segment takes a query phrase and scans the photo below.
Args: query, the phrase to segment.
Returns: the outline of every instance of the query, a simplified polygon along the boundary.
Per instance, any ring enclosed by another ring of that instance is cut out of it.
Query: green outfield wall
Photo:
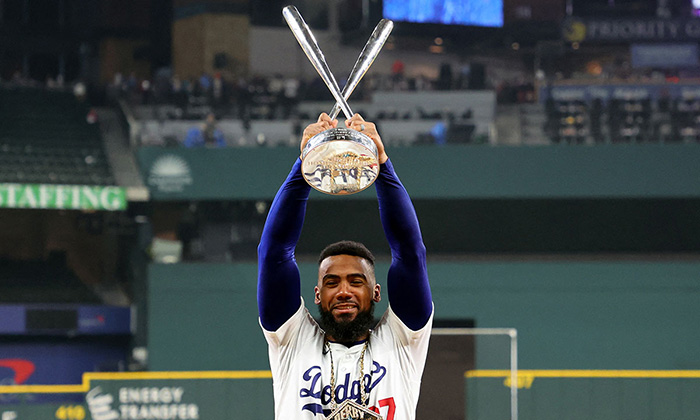
[[[200,371],[196,372],[136,372],[114,373],[85,373],[81,385],[30,385],[0,386],[0,400],[10,402],[0,404],[0,419],[5,420],[196,420],[273,419],[272,377],[269,371]],[[57,402],[46,402],[47,398]]]
[[[670,370],[525,370],[518,373],[518,394],[517,403],[519,420],[620,420],[624,419],[647,420],[696,420],[700,411],[700,399],[696,398],[700,391],[700,371]],[[510,418],[510,371],[470,371],[465,374],[466,380],[466,419],[471,420],[493,420]]]
[[[620,144],[616,145],[577,146],[566,145],[541,147],[473,146],[468,145],[397,147],[389,150],[389,154],[402,180],[414,199],[501,198],[683,198],[700,197],[700,144]],[[298,149],[289,147],[259,148],[195,149],[145,147],[139,149],[137,155],[141,172],[154,200],[266,199],[272,197],[299,154]],[[371,197],[374,191],[365,191],[349,199]],[[339,199],[313,192],[314,196],[329,200]]]
[[[592,262],[559,261],[555,262],[444,262],[428,262],[436,310],[435,319],[474,319],[476,327],[505,327],[518,329],[520,367],[526,369],[700,369],[700,336],[696,333],[700,320],[700,285],[698,278],[700,262],[648,262],[638,261]],[[268,370],[266,345],[257,321],[256,288],[257,266],[252,264],[197,264],[151,265],[149,269],[149,303],[148,324],[149,367],[153,370]],[[312,300],[316,274],[316,263],[300,263],[302,290],[308,306]],[[477,340],[477,369],[494,368],[487,349],[480,346]],[[377,265],[378,280],[386,277],[387,264],[383,261]],[[386,307],[386,293],[377,311]]]
[[[0,386],[0,419],[7,420],[255,420],[273,419],[272,379],[269,371],[201,371],[197,372],[159,372],[85,373],[81,385],[56,385]],[[626,419],[661,420],[695,420],[700,409],[700,370],[521,370],[518,374],[517,412],[519,420],[622,420]],[[510,372],[503,370],[472,370],[465,373],[465,414],[467,420],[505,420],[511,418]],[[31,403],[35,399],[50,395],[56,402]]]

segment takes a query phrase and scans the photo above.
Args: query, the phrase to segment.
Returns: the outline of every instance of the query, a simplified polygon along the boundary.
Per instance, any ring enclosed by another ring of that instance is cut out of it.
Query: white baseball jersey
[[[305,307],[303,301],[298,311],[275,332],[263,330],[268,343],[270,364],[273,378],[275,409],[275,420],[322,420],[331,412],[331,355],[324,348],[324,333]],[[424,368],[432,326],[432,313],[425,327],[417,331],[410,330],[389,307],[376,327],[370,334],[369,344],[364,357],[364,384],[369,383],[369,408],[379,413],[386,420],[414,420],[422,373]],[[359,343],[351,347],[336,343],[330,343],[336,378],[335,385],[338,404],[348,398],[360,400],[359,361],[364,343]]]

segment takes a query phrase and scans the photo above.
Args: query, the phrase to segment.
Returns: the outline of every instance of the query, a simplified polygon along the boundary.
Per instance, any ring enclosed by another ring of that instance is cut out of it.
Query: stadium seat
[[[99,129],[96,124],[90,124],[85,120],[89,109],[87,104],[79,102],[71,92],[48,91],[26,88],[16,89],[3,89],[0,95],[0,124],[3,128],[0,144],[3,170],[0,174],[0,182],[13,182],[50,184],[113,185],[114,179],[102,146]]]

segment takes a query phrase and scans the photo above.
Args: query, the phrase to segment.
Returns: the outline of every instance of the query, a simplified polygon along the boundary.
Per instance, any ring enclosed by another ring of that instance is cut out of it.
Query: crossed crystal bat
[[[329,68],[324,56],[315,38],[296,7],[290,5],[283,8],[283,16],[310,61],[334,97],[336,103],[329,114],[331,119],[335,119],[341,109],[348,120],[354,114],[346,102],[375,59],[389,36],[393,28],[392,20],[383,19],[378,23],[355,63],[349,76],[346,84],[341,92],[336,80]]]

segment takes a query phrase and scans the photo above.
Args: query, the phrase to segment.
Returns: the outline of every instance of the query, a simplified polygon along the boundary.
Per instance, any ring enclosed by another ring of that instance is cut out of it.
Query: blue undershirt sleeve
[[[301,175],[301,160],[297,159],[290,173],[273,200],[264,226],[258,250],[258,281],[257,294],[260,323],[267,331],[275,331],[281,326],[298,310],[301,303],[301,291],[300,276],[294,253],[302,229],[310,188]]]
[[[432,313],[432,297],[427,273],[426,252],[415,210],[408,194],[395,173],[392,163],[389,160],[380,166],[379,176],[375,183],[380,211],[380,218],[391,249],[392,260],[387,279],[387,293],[392,310],[409,328],[415,331],[425,326]]]

